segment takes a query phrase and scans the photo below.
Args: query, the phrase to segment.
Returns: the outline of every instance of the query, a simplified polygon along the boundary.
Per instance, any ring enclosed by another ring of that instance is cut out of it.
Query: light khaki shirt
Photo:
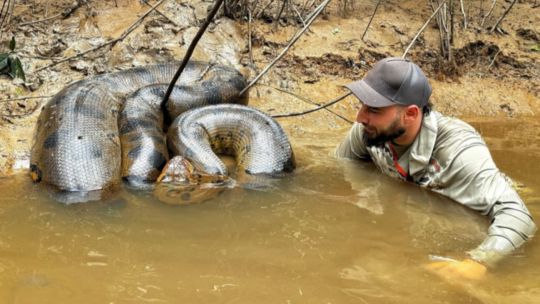
[[[424,116],[421,130],[414,142],[402,155],[398,156],[390,142],[380,146],[367,147],[363,140],[363,125],[355,123],[342,143],[337,147],[336,156],[345,158],[371,160],[385,174],[409,181],[441,194],[490,217],[491,221],[487,238],[476,248],[468,252],[471,258],[492,267],[503,257],[519,247],[535,233],[536,227],[530,214],[523,202],[512,186],[511,180],[498,170],[483,139],[471,126],[460,120],[444,116],[433,110],[429,115]]]

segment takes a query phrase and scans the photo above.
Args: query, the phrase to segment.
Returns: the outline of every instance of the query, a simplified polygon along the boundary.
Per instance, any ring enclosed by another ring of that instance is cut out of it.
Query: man
[[[347,87],[362,103],[357,115],[356,122],[346,137],[336,150],[336,156],[350,159],[370,160],[384,173],[416,184],[448,197],[479,212],[490,217],[491,221],[487,238],[476,248],[468,252],[468,257],[462,261],[450,260],[432,263],[427,268],[446,278],[460,278],[477,279],[482,278],[488,267],[495,265],[500,259],[519,247],[535,233],[536,227],[527,208],[511,185],[511,181],[497,169],[485,144],[478,133],[469,125],[460,120],[444,116],[432,110],[429,101],[431,87],[426,77],[417,65],[405,59],[395,58],[386,58],[376,63],[364,79],[348,84]]]

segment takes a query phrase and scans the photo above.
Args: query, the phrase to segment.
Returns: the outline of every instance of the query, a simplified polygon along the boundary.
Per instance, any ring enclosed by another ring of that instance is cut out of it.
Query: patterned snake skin
[[[225,165],[215,153],[236,157],[237,166],[243,169],[249,174],[275,174],[283,172],[291,172],[295,167],[294,155],[287,137],[280,125],[265,114],[255,109],[240,105],[222,105],[207,106],[191,110],[178,117],[171,125],[167,134],[169,148],[176,155],[182,155],[192,163],[195,168],[210,174],[226,176],[229,174]]]
[[[163,64],[100,75],[73,83],[54,96],[44,107],[38,119],[31,159],[31,174],[34,181],[42,181],[64,195],[55,199],[69,203],[98,199],[105,190],[111,189],[123,179],[137,187],[154,182],[169,157],[166,146],[163,125],[164,118],[159,104],[177,68],[176,64]],[[174,118],[186,110],[206,105],[228,102],[246,103],[248,98],[238,96],[241,89],[245,87],[245,80],[239,72],[229,67],[214,65],[193,61],[188,64],[171,95],[167,107],[167,115]],[[220,114],[217,110],[215,119],[220,119]],[[237,116],[246,123],[250,120]]]

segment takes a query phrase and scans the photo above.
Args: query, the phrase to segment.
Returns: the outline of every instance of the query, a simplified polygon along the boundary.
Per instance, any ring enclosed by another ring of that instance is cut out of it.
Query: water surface
[[[325,134],[306,134],[293,140],[299,168],[293,175],[276,181],[274,190],[230,189],[205,203],[187,206],[173,206],[161,203],[150,194],[122,191],[108,201],[66,206],[55,202],[24,173],[0,179],[0,303],[428,303],[540,303],[540,243],[534,240],[508,258],[482,282],[475,285],[452,286],[425,271],[421,266],[429,261],[430,254],[463,259],[464,252],[477,246],[484,239],[488,224],[487,219],[451,201],[409,184],[397,181],[380,174],[369,164],[346,161],[338,162],[329,155],[344,131]],[[540,180],[536,177],[540,161],[540,125],[532,120],[508,121],[502,122],[486,121],[472,122],[485,137],[498,166],[519,184],[522,196],[536,219],[540,218]]]

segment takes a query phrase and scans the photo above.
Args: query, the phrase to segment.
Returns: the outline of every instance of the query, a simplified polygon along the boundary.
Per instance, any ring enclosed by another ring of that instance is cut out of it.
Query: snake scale
[[[177,68],[177,64],[162,64],[136,68],[92,77],[72,83],[55,95],[43,108],[38,119],[31,154],[30,171],[33,180],[47,185],[57,200],[67,203],[81,202],[98,199],[124,181],[136,188],[149,188],[156,180],[169,158],[169,146],[173,155],[181,153],[197,167],[221,174],[227,171],[214,153],[235,155],[239,165],[249,173],[271,173],[292,171],[294,167],[294,157],[286,135],[278,124],[261,112],[247,107],[247,96],[238,96],[246,84],[244,77],[234,68],[190,60],[175,86],[163,113],[160,103]],[[175,119],[168,132],[168,141],[164,130],[164,121]],[[238,103],[239,105],[216,105],[222,103]]]

